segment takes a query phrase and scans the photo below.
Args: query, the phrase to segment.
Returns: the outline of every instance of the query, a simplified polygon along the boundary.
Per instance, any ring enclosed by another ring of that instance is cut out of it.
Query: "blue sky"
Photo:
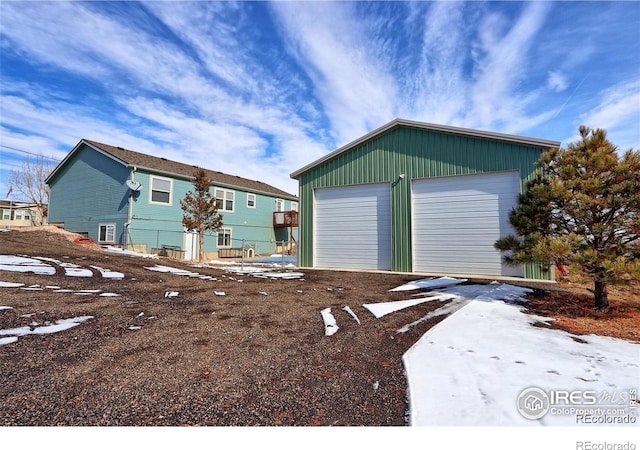
[[[18,169],[29,152],[61,160],[82,137],[269,183],[294,194],[298,185],[288,174],[396,118],[401,118],[569,142],[576,140],[579,124],[603,128],[621,149],[640,148],[640,2],[478,2],[179,2],[26,2],[0,1],[0,199],[8,191],[8,171]]]

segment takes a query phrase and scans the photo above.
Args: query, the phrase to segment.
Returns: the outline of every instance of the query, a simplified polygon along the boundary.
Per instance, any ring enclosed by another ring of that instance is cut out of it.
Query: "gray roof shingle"
[[[170,160],[163,158],[137,152],[119,147],[113,146],[90,140],[84,139],[80,141],[110,155],[121,162],[126,165],[185,179],[192,179],[195,172],[199,167]],[[235,188],[252,192],[259,193],[286,199],[297,200],[297,197],[280,189],[260,181],[245,178],[203,168],[214,186]]]

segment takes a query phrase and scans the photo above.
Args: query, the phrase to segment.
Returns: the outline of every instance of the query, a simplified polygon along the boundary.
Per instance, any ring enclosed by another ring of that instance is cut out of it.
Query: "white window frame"
[[[291,211],[296,211],[297,213],[298,209],[298,202],[296,202],[292,201],[291,204]]]
[[[283,199],[276,199],[275,202],[275,211],[278,212],[284,212],[285,210],[285,200]]]
[[[116,243],[116,223],[100,223],[98,227],[98,243]],[[101,234],[102,236],[101,230],[104,226],[105,230],[105,239],[101,241]],[[110,234],[109,229],[112,228],[112,235],[110,240],[108,235]]]
[[[151,175],[150,178],[149,201],[150,204],[168,206],[172,206],[173,194],[173,179],[159,176]],[[157,180],[168,181],[170,185],[168,193],[169,193],[169,201],[167,202],[153,201],[153,191],[162,192],[168,192],[163,190],[158,189],[154,189],[154,180]]]
[[[23,219],[24,215],[24,211],[22,210],[15,210],[14,213],[14,220],[25,220]]]
[[[252,193],[247,193],[247,208],[255,209],[257,204],[257,195]],[[254,199],[253,200],[253,205],[250,205],[250,198]]]
[[[11,220],[11,210],[9,209],[5,209],[4,211],[3,209],[2,220]]]
[[[217,248],[231,248],[232,246],[233,241],[232,236],[232,229],[230,228],[223,227],[218,230],[217,241],[216,239]],[[220,244],[220,237],[224,240],[226,240],[224,236],[225,236],[228,235],[228,243],[226,246],[223,241],[223,244]]]
[[[235,212],[235,191],[222,188],[217,188],[217,186],[214,190],[214,195],[217,203],[221,200],[221,206],[218,206],[218,211],[231,212]],[[230,199],[231,203],[231,209],[227,208],[227,203]],[[222,193],[222,197],[217,196],[220,193]],[[231,199],[228,198],[228,195],[230,195]]]

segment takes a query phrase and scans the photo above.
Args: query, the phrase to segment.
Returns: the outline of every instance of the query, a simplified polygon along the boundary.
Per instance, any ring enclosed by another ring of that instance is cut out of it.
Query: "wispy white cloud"
[[[242,45],[242,41],[237,38],[242,31],[239,27],[242,11],[236,7],[228,8],[217,2],[201,2],[196,4],[188,2],[154,2],[145,4],[153,13],[181,39],[192,47],[204,67],[211,74],[216,76],[233,87],[254,90],[256,81],[250,72],[252,61],[246,58],[247,47]]]
[[[590,2],[395,2],[25,2],[1,2],[0,46],[2,59],[0,137],[1,145],[40,150],[61,157],[84,137],[268,182],[291,192],[298,190],[289,173],[397,117],[554,139],[573,134],[580,123],[610,128],[610,137],[620,137],[620,146],[639,145],[638,57],[628,50],[632,37],[630,12],[616,3],[596,4]],[[12,64],[25,66],[23,71],[12,70]]]
[[[411,88],[402,98],[403,102],[402,115],[425,121],[455,125],[461,123],[461,115],[465,107],[470,85],[465,79],[465,66],[468,55],[466,51],[465,12],[465,4],[456,2],[434,2],[426,11],[419,2],[414,7],[408,25],[423,31],[420,41],[421,48],[417,57],[418,63],[412,76],[411,72],[402,75]]]
[[[343,2],[331,3],[277,2],[272,5],[281,26],[290,52],[295,55],[298,61],[312,81],[316,96],[321,101],[332,126],[336,142],[341,145],[363,134],[393,118],[395,109],[396,85],[372,43],[375,39],[375,23],[369,23],[366,17],[359,16],[356,4]]]
[[[295,182],[287,177],[293,168],[282,161],[311,161],[329,150],[305,135],[312,127],[278,97],[287,95],[284,89],[278,89],[279,80],[265,76],[266,70],[248,58],[240,40],[230,38],[235,31],[221,19],[216,21],[220,6],[209,2],[193,5],[171,3],[153,4],[151,8],[179,38],[193,46],[191,56],[166,40],[159,40],[136,29],[123,27],[118,18],[105,16],[80,4],[51,5],[51,10],[37,12],[51,17],[54,24],[66,18],[62,32],[51,34],[45,25],[24,26],[24,15],[34,14],[35,10],[10,9],[12,23],[23,24],[8,32],[17,48],[43,62],[77,75],[89,77],[109,85],[112,100],[120,109],[120,114],[134,116],[136,137],[121,124],[90,119],[94,114],[76,104],[56,104],[67,112],[48,122],[55,130],[56,141],[70,146],[82,136],[111,143],[118,136],[118,145],[182,160],[211,161],[210,154],[215,146],[217,170],[264,180],[292,192],[296,191]],[[17,128],[28,126],[33,131],[40,129],[52,111],[47,106],[50,99],[31,104],[7,97],[5,105],[16,112],[8,124]],[[286,142],[292,136],[305,147],[295,149]],[[131,90],[131,79],[138,86]],[[312,105],[305,112],[314,113]],[[92,131],[83,134],[82,128]],[[143,139],[154,140],[144,144]]]
[[[551,89],[555,92],[561,92],[565,90],[568,86],[568,82],[565,75],[558,71],[551,71],[548,75],[548,84]]]
[[[532,120],[522,120],[527,113],[527,108],[536,97],[530,92],[521,92],[520,86],[527,73],[528,53],[542,27],[551,4],[545,2],[532,2],[525,5],[522,12],[513,25],[500,15],[490,14],[480,26],[475,46],[476,55],[473,85],[470,92],[471,104],[465,115],[465,123],[472,127],[500,129],[510,132],[519,132],[518,128],[515,124],[524,122],[532,125]],[[542,117],[546,116],[543,112]]]
[[[581,124],[594,128],[601,128],[607,130],[609,139],[622,151],[632,148],[640,151],[640,76],[638,79],[620,83],[603,91],[598,98],[598,104],[590,111],[584,113],[579,116],[580,124],[576,124],[576,131]],[[571,140],[578,139],[576,134]]]
[[[336,140],[342,142],[355,138],[397,116],[421,120],[517,133],[543,122],[553,115],[552,108],[532,113],[528,111],[546,85],[529,92],[521,90],[522,82],[527,75],[531,48],[546,20],[551,6],[544,3],[525,4],[519,17],[514,22],[502,12],[493,12],[461,2],[437,2],[411,5],[405,23],[420,31],[418,51],[413,60],[404,62],[402,71],[393,71],[397,67],[387,62],[400,60],[399,55],[385,53],[399,50],[391,45],[374,47],[378,30],[358,14],[360,10],[352,4],[317,4],[313,9],[302,4],[286,3],[278,4],[276,9],[290,47],[313,81],[336,133]],[[470,25],[470,15],[479,22],[477,29]],[[409,39],[414,39],[417,33],[412,33]]]

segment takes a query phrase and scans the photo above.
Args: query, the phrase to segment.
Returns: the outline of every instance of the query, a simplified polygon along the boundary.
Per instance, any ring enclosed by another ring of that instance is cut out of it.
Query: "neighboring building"
[[[8,200],[0,200],[0,209],[1,213],[0,220],[0,228],[23,228],[37,226],[45,224],[46,221],[43,221],[42,214],[35,204],[33,204]]]
[[[300,238],[298,244],[298,262],[301,267],[371,269],[439,274],[459,274],[487,276],[514,276],[541,279],[553,279],[552,270],[536,265],[514,267],[503,264],[501,255],[494,247],[495,240],[513,232],[508,217],[527,181],[534,176],[536,162],[546,149],[559,146],[560,142],[396,119],[359,139],[292,173],[291,177],[299,181],[300,211]]]
[[[82,139],[45,180],[50,187],[49,223],[61,226],[66,230],[84,235],[100,244],[118,245],[135,251],[164,253],[190,260],[197,259],[197,235],[184,230],[182,223],[183,212],[180,203],[188,191],[194,191],[193,176],[198,167],[88,140]],[[283,211],[289,218],[297,208],[297,197],[265,183],[205,169],[212,182],[212,192],[218,200],[224,226],[218,233],[209,233],[204,241],[207,258],[240,256],[243,245],[247,256],[272,253],[279,250],[276,242],[294,240],[298,230],[288,224],[275,224],[275,211]]]

